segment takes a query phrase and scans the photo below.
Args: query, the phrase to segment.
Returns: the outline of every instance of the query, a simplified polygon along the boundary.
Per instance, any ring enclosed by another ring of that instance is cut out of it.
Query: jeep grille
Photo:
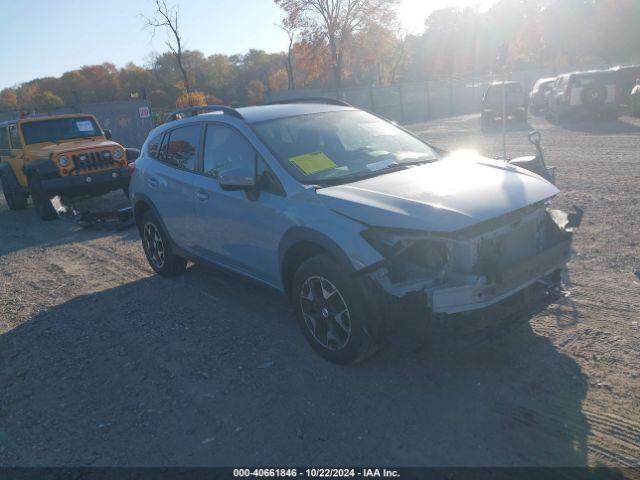
[[[72,158],[76,174],[77,173],[81,173],[112,168],[118,163],[112,156],[111,152],[107,150],[103,150],[105,151],[82,153],[73,155]]]

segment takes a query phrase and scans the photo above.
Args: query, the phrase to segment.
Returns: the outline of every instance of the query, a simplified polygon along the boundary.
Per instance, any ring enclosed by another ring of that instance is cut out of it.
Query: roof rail
[[[279,100],[270,102],[265,105],[289,104],[296,103],[314,103],[332,105],[349,107],[353,107],[350,104],[341,100],[329,97],[302,97],[298,98]]]
[[[165,123],[206,113],[218,112],[235,117],[239,119],[244,120],[241,114],[235,109],[231,107],[219,105],[206,105],[204,106],[194,106],[175,111],[167,116],[165,120]]]

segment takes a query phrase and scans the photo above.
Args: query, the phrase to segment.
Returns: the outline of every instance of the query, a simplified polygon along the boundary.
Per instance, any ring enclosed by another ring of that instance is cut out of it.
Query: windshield
[[[410,164],[434,161],[438,158],[434,150],[424,143],[396,126],[363,111],[348,110],[291,117],[257,123],[254,127],[256,133],[282,164],[288,170],[302,183],[341,183],[379,174],[399,168],[405,168]]]
[[[102,132],[93,118],[89,117],[74,117],[70,118],[63,118],[34,121],[23,123],[21,127],[23,136],[26,144],[32,144],[44,142],[55,142],[77,138],[84,138],[102,135]]]
[[[517,83],[518,84],[506,84],[506,96],[508,101],[522,101],[523,97],[523,88],[521,84]],[[493,101],[501,101],[503,94],[503,88],[502,84],[497,84],[489,87],[486,94],[486,100]]]

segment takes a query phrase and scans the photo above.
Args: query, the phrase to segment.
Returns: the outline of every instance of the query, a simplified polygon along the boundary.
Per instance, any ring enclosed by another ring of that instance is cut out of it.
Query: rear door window
[[[181,169],[193,171],[197,168],[198,148],[200,140],[200,134],[201,128],[200,124],[195,124],[175,129],[168,133],[162,146],[160,160],[166,163]]]

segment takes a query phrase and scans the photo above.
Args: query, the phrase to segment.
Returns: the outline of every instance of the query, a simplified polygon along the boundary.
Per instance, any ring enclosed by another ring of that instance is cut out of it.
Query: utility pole
[[[507,95],[506,91],[507,69],[508,44],[505,43],[501,45],[498,55],[498,61],[502,68],[502,134],[503,160],[507,160],[506,140],[507,120],[507,114],[506,103]]]

